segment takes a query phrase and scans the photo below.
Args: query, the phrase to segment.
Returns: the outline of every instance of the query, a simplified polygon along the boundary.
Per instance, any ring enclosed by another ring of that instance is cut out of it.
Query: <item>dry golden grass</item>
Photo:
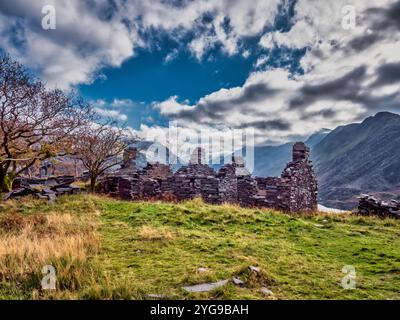
[[[165,228],[156,228],[151,226],[145,225],[140,228],[138,233],[141,240],[150,241],[158,241],[169,240],[173,238],[174,237],[172,232]]]
[[[96,242],[96,238],[92,237],[79,235],[71,235],[67,237],[61,235],[57,235],[53,237],[44,237],[32,236],[32,229],[26,227],[20,234],[11,236],[4,237],[0,239],[0,275],[10,277],[10,275],[19,277],[28,274],[37,272],[45,265],[51,264],[57,259],[64,257],[72,261],[84,262],[87,257],[88,245]]]
[[[69,213],[57,213],[50,211],[45,213],[23,214],[13,209],[18,208],[18,204],[11,202],[2,205],[7,206],[5,214],[0,216],[0,281],[13,281],[17,286],[33,280],[32,287],[40,290],[40,280],[43,276],[41,270],[46,265],[51,265],[55,267],[59,284],[56,286],[71,289],[79,286],[88,268],[86,264],[89,257],[94,255],[98,250],[100,242],[96,233],[98,222],[98,211],[92,210],[83,215]]]

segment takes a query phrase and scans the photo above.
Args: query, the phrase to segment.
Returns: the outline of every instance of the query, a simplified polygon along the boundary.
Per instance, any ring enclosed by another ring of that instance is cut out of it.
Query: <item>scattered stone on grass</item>
[[[258,267],[253,266],[249,266],[250,271],[255,272],[253,273],[259,274],[261,271],[262,270]]]
[[[223,280],[213,283],[207,283],[190,286],[185,286],[181,288],[185,290],[185,291],[192,292],[208,292],[221,287],[225,286],[229,281],[230,280]]]
[[[236,277],[233,277],[232,280],[233,283],[238,286],[244,286],[245,284],[245,282],[240,279]]]
[[[265,287],[261,287],[260,290],[260,292],[267,296],[269,296],[273,295],[273,292],[269,289]]]
[[[157,294],[148,294],[147,297],[157,299],[162,299],[167,297],[165,295]]]

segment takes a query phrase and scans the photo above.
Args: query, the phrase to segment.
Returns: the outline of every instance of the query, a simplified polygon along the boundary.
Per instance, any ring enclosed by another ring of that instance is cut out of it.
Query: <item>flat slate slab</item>
[[[181,288],[189,292],[208,292],[218,288],[226,285],[229,281],[230,280],[223,280],[213,283],[207,283],[190,286],[187,286]]]

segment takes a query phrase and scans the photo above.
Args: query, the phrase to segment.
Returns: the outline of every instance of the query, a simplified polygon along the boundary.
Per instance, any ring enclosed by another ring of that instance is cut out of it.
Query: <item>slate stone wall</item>
[[[304,143],[300,142],[293,145],[293,157],[284,170],[281,177],[271,177],[267,178],[253,177],[246,169],[242,159],[233,156],[231,164],[226,164],[217,172],[202,162],[204,158],[200,148],[196,149],[191,158],[191,163],[181,168],[174,174],[168,166],[160,164],[150,164],[141,170],[131,165],[135,163],[134,156],[137,152],[128,149],[129,155],[125,155],[126,163],[121,170],[103,180],[100,185],[101,191],[112,196],[130,200],[165,198],[165,194],[169,194],[179,201],[187,200],[199,197],[209,203],[218,204],[226,202],[239,204],[246,207],[267,207],[289,212],[313,211],[317,209],[317,183],[312,164],[309,158],[309,149]]]

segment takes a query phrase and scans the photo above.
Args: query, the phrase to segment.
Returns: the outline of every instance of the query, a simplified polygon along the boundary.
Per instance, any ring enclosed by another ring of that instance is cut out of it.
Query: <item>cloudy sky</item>
[[[177,121],[178,125],[193,131],[203,128],[255,128],[257,144],[272,144],[301,139],[323,128],[330,128],[360,120],[379,111],[400,111],[400,0],[338,0],[334,1],[312,0],[133,0],[0,0],[0,47],[29,67],[51,87],[78,90],[95,105],[98,112],[127,122],[130,127],[142,133],[163,132],[171,120]],[[56,13],[56,30],[43,30],[42,25],[42,8],[52,4]]]

